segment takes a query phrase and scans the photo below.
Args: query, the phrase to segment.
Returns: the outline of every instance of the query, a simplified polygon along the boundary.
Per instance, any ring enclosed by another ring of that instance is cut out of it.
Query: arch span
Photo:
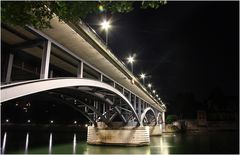
[[[138,116],[135,110],[131,104],[125,96],[119,91],[113,87],[105,83],[96,80],[80,78],[54,78],[50,79],[45,79],[33,80],[15,83],[2,86],[1,87],[1,102],[5,102],[14,99],[28,95],[51,90],[64,88],[73,87],[92,87],[104,89],[112,92],[120,97],[129,107],[133,114],[137,120],[136,120],[139,126],[140,125],[140,121]]]
[[[157,118],[155,112],[151,107],[147,107],[143,112],[141,115],[140,124],[143,125],[144,125],[144,119],[146,119],[146,115],[148,112],[152,112],[155,122],[155,126],[157,123]],[[149,120],[148,119],[148,121],[149,121]]]

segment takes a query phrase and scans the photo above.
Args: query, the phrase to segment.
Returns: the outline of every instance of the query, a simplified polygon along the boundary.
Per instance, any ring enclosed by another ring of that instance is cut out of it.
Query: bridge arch
[[[45,79],[33,80],[15,83],[2,86],[1,87],[1,102],[4,102],[24,96],[46,91],[55,90],[74,87],[87,87],[98,88],[106,90],[111,92],[115,94],[122,100],[126,103],[132,113],[132,117],[134,117],[137,123],[137,125],[140,125],[140,121],[138,116],[135,110],[131,104],[125,96],[119,91],[113,87],[105,83],[96,80],[80,78],[53,78],[51,79]],[[70,92],[63,94],[59,95],[59,97],[60,97],[66,100],[66,101],[70,99],[73,100]],[[99,94],[93,94],[99,98],[104,99],[105,99],[103,95]],[[88,107],[94,112],[99,113],[92,107]],[[109,103],[108,104],[112,105],[115,104],[108,100],[105,101]],[[120,114],[121,113],[118,108],[115,108],[118,114]],[[75,102],[79,102],[83,105],[87,105],[78,100]],[[116,114],[115,115],[109,120],[113,120]],[[104,119],[103,115],[101,117]]]
[[[152,113],[152,116],[155,122],[155,126],[157,123],[157,118],[155,112],[151,107],[147,107],[143,112],[141,115],[141,120],[140,118],[141,123],[139,124],[144,125],[144,120],[148,121],[148,123],[152,123],[152,120],[145,120],[150,118],[145,118],[147,117],[147,113]]]

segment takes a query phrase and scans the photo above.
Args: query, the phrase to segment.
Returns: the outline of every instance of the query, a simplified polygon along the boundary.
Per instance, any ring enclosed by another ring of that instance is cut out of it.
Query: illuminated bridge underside
[[[95,80],[88,79],[72,78],[58,78],[54,79],[36,80],[15,83],[6,85],[1,87],[1,102],[4,102],[24,96],[42,92],[46,93],[51,96],[59,99],[81,113],[86,117],[97,127],[97,122],[103,122],[110,127],[112,122],[118,115],[121,120],[122,125],[126,125],[131,122],[136,121],[135,125],[140,125],[140,120],[136,112],[131,104],[128,100],[123,94],[113,87],[105,83],[100,82]]]

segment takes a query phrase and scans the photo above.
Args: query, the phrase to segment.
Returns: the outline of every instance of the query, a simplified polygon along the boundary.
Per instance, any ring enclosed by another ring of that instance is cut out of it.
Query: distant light
[[[77,124],[77,121],[74,121],[74,124]]]
[[[158,94],[155,96],[158,97]]]
[[[98,8],[100,12],[103,12],[104,11],[104,7],[101,5],[99,5]]]
[[[151,91],[155,94],[156,92],[156,90]]]
[[[50,121],[51,125],[54,121],[52,120]]]
[[[18,106],[17,102],[15,105],[16,106]]]
[[[131,64],[135,61],[133,56],[129,56],[127,59],[129,64],[130,62]]]
[[[152,84],[149,83],[148,86],[150,89],[152,86]]]
[[[141,73],[140,76],[141,79],[145,79],[146,75],[143,73]]]
[[[30,121],[32,120],[27,120],[28,123],[32,122]]]
[[[88,127],[88,124],[85,124],[85,127]]]
[[[9,122],[8,118],[7,120],[6,118],[5,122]]]
[[[108,30],[111,26],[109,21],[105,20],[101,23],[102,28],[106,30]]]

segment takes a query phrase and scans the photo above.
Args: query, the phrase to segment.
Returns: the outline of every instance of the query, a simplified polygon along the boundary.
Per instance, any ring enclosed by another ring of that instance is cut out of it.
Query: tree
[[[153,1],[131,2],[133,1],[128,2],[124,1],[91,1],[87,2],[85,1],[20,1],[16,2],[11,1],[7,1],[1,2],[1,21],[7,24],[20,26],[31,25],[37,28],[46,28],[51,27],[50,21],[56,13],[60,20],[75,22],[79,21],[80,19],[84,19],[87,15],[95,13],[96,14],[104,12],[113,13],[126,13],[132,11],[135,7],[139,7],[143,9],[151,8],[156,9],[162,5],[166,3],[166,1],[159,0],[161,1]]]

